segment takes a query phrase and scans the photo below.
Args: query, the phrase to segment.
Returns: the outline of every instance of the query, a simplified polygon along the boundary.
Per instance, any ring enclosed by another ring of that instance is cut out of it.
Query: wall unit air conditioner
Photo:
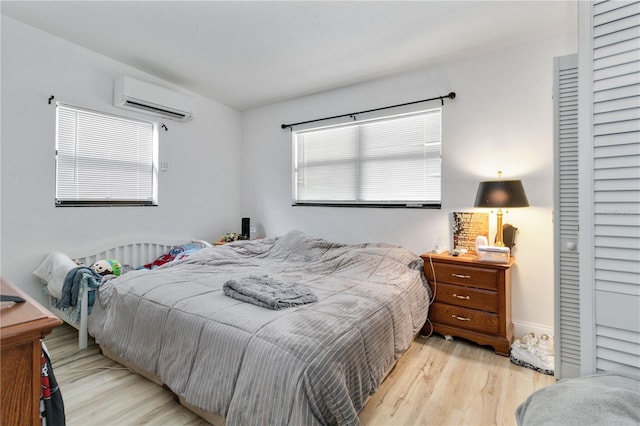
[[[114,79],[114,106],[148,114],[151,114],[178,121],[187,121],[191,119],[194,114],[194,101],[192,97],[158,86],[126,76],[120,76]]]

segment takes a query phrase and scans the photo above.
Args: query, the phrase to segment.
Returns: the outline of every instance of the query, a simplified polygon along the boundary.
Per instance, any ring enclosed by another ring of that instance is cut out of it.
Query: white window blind
[[[57,104],[56,154],[56,206],[101,205],[155,205],[157,201],[157,127],[156,123],[104,114],[61,104]]]
[[[294,204],[386,206],[408,206],[439,207],[441,203],[441,108],[415,113],[329,127],[293,132],[294,168]]]

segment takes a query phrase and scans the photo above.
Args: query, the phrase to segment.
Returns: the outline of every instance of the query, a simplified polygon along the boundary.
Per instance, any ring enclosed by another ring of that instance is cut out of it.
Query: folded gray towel
[[[251,275],[237,280],[232,279],[227,281],[223,286],[223,290],[224,294],[235,299],[254,304],[263,307],[275,310],[316,302],[318,301],[317,297],[307,288],[294,283],[284,283],[276,280],[266,275],[262,276]]]

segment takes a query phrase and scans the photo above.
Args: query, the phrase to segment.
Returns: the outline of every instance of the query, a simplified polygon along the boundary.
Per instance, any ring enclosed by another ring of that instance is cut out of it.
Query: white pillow
[[[43,283],[47,285],[47,289],[50,295],[56,298],[61,298],[62,294],[62,290],[67,273],[72,269],[77,267],[76,263],[66,255],[64,253],[56,252],[51,252],[45,259],[39,267],[33,272]]]

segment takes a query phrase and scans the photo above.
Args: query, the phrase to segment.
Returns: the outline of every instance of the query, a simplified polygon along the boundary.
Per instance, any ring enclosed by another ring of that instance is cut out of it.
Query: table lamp
[[[502,172],[498,171],[498,180],[492,181],[484,181],[479,183],[474,207],[483,208],[497,208],[497,229],[495,245],[504,247],[503,234],[503,215],[502,208],[528,207],[529,205],[521,180],[501,180]]]

